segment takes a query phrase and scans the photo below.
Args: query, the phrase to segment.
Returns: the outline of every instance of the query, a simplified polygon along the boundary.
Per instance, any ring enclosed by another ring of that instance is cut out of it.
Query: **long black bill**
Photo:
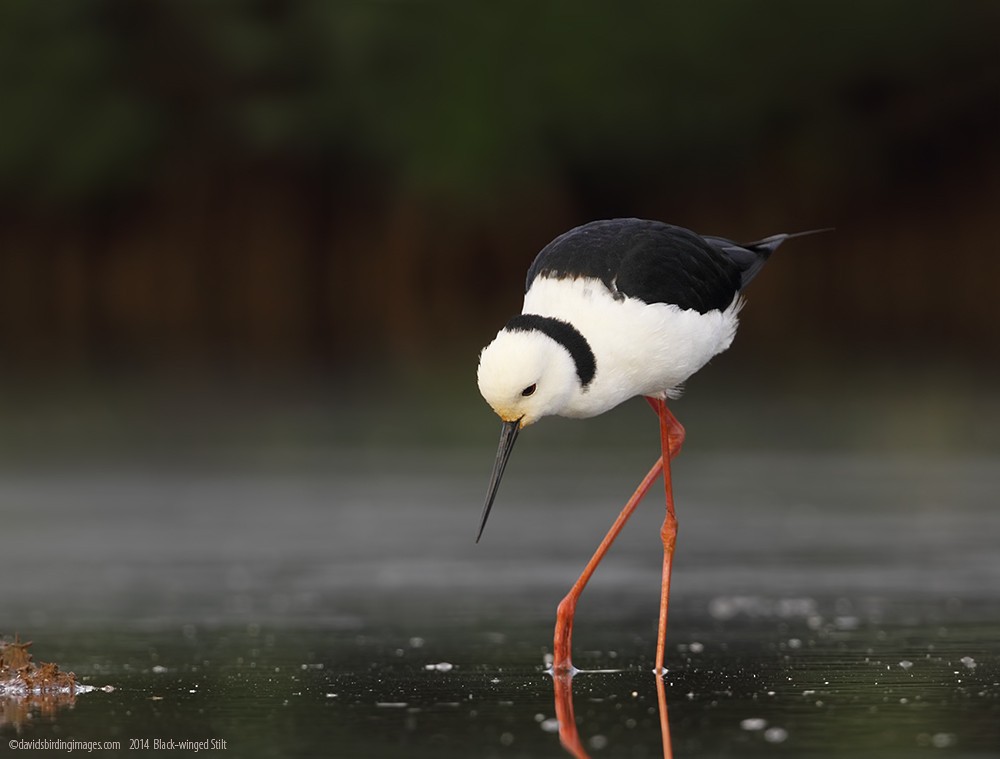
[[[502,426],[497,453],[490,481],[486,500],[476,541],[478,543],[482,535],[496,495],[504,471],[520,429],[520,419],[509,422],[504,422]]]

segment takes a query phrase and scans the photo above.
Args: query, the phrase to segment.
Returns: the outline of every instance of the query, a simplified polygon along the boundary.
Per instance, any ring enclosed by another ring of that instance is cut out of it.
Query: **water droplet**
[[[788,732],[784,728],[778,727],[770,727],[764,733],[764,739],[771,743],[780,743],[785,741],[788,737]]]
[[[608,745],[608,738],[599,734],[592,736],[589,740],[589,744],[592,749],[596,750],[600,750],[604,748]]]
[[[931,738],[931,744],[937,748],[945,748],[954,745],[956,738],[955,734],[947,733],[935,733]]]

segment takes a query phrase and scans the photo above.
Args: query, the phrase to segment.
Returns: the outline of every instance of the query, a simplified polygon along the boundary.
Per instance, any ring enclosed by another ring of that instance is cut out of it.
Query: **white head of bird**
[[[547,335],[536,331],[510,331],[504,328],[481,353],[478,371],[478,383],[481,394],[500,418],[507,423],[517,423],[520,429],[545,416],[559,414],[581,390],[573,359],[564,348]]]

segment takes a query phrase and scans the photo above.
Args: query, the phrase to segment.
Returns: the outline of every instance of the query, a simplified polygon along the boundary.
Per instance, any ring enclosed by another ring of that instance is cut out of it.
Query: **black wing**
[[[592,277],[600,280],[617,296],[637,298],[647,303],[668,303],[703,313],[727,308],[744,284],[741,274],[745,267],[724,247],[718,246],[719,238],[712,238],[712,242],[686,229],[660,222],[635,219],[615,219],[589,223],[571,230],[552,241],[539,253],[528,272],[526,288],[539,276],[559,278]],[[726,240],[726,246],[740,247]]]

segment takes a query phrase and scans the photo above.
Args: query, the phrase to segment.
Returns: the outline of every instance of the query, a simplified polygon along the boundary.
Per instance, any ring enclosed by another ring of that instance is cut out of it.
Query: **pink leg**
[[[657,412],[659,417],[666,502],[666,516],[661,532],[664,550],[661,586],[661,596],[655,670],[658,675],[664,673],[665,641],[673,554],[676,542],[677,522],[675,514],[670,465],[670,460],[679,453],[685,437],[684,428],[667,408],[665,401],[659,400],[650,400],[651,404]]]
[[[673,500],[669,477],[669,459],[680,451],[684,438],[684,429],[667,409],[664,401],[646,398],[660,419],[661,449],[663,453],[641,482],[622,510],[574,585],[558,606],[554,640],[554,650],[553,673],[575,672],[571,660],[571,645],[572,629],[576,606],[580,596],[603,557],[619,534],[641,500],[646,494],[661,471],[665,473],[668,515],[662,533],[665,550],[657,657],[657,671],[662,670],[666,623],[666,605],[669,592],[670,564],[676,532],[676,520],[673,514]],[[668,524],[670,528],[668,550]]]
[[[661,457],[652,467],[624,507],[572,588],[558,606],[554,640],[554,650],[553,673],[575,672],[571,661],[571,641],[573,621],[577,602],[593,573],[637,506],[654,482],[663,467]]]

